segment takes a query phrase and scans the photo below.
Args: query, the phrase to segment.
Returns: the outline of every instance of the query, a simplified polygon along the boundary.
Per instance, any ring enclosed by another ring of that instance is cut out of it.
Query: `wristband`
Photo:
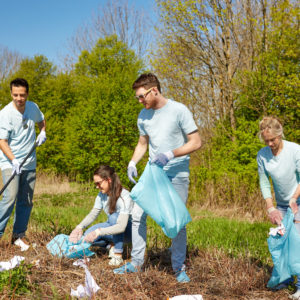
[[[136,167],[136,163],[132,160],[131,160],[128,165],[128,167],[134,167],[135,168]]]
[[[274,208],[273,206],[267,209],[268,214],[269,214],[276,210],[276,208]]]

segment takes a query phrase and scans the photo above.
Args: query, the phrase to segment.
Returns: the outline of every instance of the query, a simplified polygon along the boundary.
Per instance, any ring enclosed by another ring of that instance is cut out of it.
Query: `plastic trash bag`
[[[275,236],[271,236],[267,239],[269,248],[272,258],[274,266],[271,277],[267,285],[268,287],[272,288],[294,275],[300,276],[300,253],[299,249],[300,245],[300,235],[297,230],[293,222],[294,215],[289,207],[287,212],[282,222],[286,230],[285,234],[282,236],[278,234]]]
[[[151,217],[152,217],[157,224],[162,227],[163,232],[170,238],[175,238],[179,232],[191,219],[190,215],[185,205],[176,191],[163,169],[155,164],[152,164],[148,162],[144,171],[137,184],[135,185],[130,194],[131,198]]]
[[[69,241],[69,236],[64,234],[60,234],[56,236],[55,236],[46,246],[52,255],[60,257],[75,258],[82,258],[91,256],[95,254],[95,253],[89,250],[90,245],[92,244],[85,242],[84,243],[82,238],[78,243],[73,243]]]

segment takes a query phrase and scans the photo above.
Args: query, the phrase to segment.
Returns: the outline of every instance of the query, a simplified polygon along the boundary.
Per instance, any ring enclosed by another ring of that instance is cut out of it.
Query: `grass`
[[[123,277],[114,275],[107,263],[107,254],[99,253],[90,261],[89,268],[96,281],[102,288],[95,299],[165,299],[172,296],[183,294],[202,294],[205,300],[210,299],[282,299],[287,297],[288,292],[284,291],[274,294],[265,288],[272,264],[266,241],[270,225],[261,218],[254,219],[246,213],[241,214],[239,207],[219,209],[208,207],[198,207],[194,205],[189,208],[193,221],[187,225],[188,243],[188,256],[187,260],[188,272],[192,280],[189,284],[182,286],[176,285],[172,273],[169,253],[166,249],[170,246],[170,241],[152,219],[148,217],[147,254],[144,272]],[[60,233],[69,234],[74,227],[83,219],[93,206],[97,191],[87,186],[73,185],[62,179],[51,180],[47,177],[38,177],[38,181],[49,180],[49,190],[43,188],[48,185],[44,182],[37,186],[44,186],[34,195],[34,206],[29,225],[28,236],[38,245],[25,253],[26,261],[21,272],[18,288],[25,288],[13,291],[8,283],[3,285],[3,295],[9,298],[13,294],[15,298],[26,299],[69,299],[70,289],[84,283],[84,272],[74,267],[71,260],[52,257],[48,252],[45,246],[54,236]],[[11,234],[12,222],[12,217],[0,246],[2,250],[0,254],[2,260],[8,260],[17,252],[8,242]],[[124,259],[130,259],[130,244],[124,254]],[[96,222],[102,222],[107,217],[102,213]],[[35,261],[40,261],[39,266],[34,266]],[[61,191],[54,194],[54,190]]]

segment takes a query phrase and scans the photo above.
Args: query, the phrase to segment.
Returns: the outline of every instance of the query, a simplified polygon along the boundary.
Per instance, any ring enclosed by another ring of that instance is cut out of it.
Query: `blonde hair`
[[[264,141],[262,135],[265,132],[269,132],[276,136],[280,136],[282,139],[284,136],[283,131],[283,127],[280,121],[277,117],[270,116],[266,116],[260,121],[259,126],[260,131],[259,134],[259,138],[262,142]]]

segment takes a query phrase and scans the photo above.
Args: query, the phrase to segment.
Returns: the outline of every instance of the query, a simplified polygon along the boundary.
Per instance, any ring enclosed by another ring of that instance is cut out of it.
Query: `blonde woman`
[[[280,224],[289,206],[295,215],[294,220],[298,232],[300,233],[300,213],[299,209],[300,201],[300,147],[298,144],[284,140],[283,127],[281,123],[276,117],[269,116],[263,118],[259,125],[260,130],[259,135],[260,139],[267,145],[259,151],[257,157],[258,169],[261,191],[266,203],[266,208],[270,221],[274,224]],[[299,277],[296,286],[297,290],[295,294],[291,295],[291,299],[300,299],[300,282]],[[293,277],[279,284],[276,289],[286,288],[289,284],[293,282]],[[270,177],[271,178],[275,196],[276,206],[274,208],[271,190]]]

